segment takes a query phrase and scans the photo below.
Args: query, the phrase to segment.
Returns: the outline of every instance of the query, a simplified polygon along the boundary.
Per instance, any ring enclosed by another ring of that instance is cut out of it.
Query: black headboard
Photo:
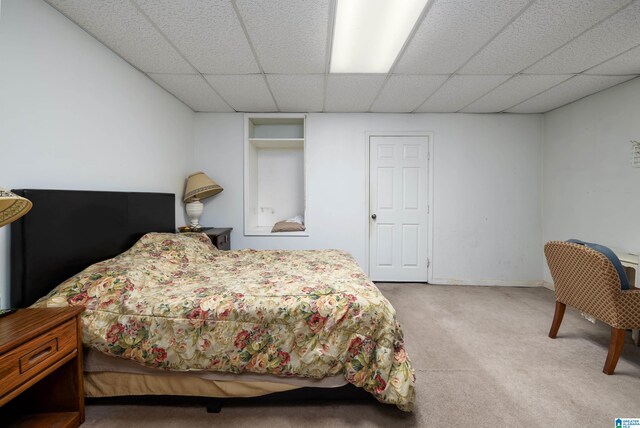
[[[10,300],[12,308],[29,306],[56,286],[93,263],[113,257],[129,248],[146,232],[175,232],[175,195],[166,193],[115,192],[25,189],[20,189],[12,191],[32,201],[34,206],[29,213],[11,225],[11,291]]]

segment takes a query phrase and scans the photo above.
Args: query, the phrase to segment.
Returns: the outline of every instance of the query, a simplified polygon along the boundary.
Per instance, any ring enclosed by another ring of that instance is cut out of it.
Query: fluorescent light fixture
[[[425,6],[429,0],[337,0],[337,4],[330,73],[387,73]]]

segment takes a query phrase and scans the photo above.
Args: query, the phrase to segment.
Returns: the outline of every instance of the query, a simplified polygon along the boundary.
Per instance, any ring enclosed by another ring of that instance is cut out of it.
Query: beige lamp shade
[[[26,214],[32,207],[32,202],[9,191],[0,189],[0,227],[11,223]]]
[[[197,172],[190,175],[187,180],[183,201],[186,203],[197,201],[210,197],[223,191],[223,188],[205,174],[202,172]]]

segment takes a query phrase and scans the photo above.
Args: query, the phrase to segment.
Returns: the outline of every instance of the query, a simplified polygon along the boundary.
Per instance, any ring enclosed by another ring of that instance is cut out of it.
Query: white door
[[[370,207],[369,211],[370,233],[370,276],[373,281],[388,281],[426,282],[428,278],[427,230],[428,202],[428,155],[429,136],[369,136],[370,160]]]

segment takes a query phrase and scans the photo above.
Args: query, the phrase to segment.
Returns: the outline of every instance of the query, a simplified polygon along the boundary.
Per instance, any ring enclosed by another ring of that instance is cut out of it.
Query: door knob
[[[374,221],[377,217],[377,215],[376,214],[372,214],[371,217]]]

